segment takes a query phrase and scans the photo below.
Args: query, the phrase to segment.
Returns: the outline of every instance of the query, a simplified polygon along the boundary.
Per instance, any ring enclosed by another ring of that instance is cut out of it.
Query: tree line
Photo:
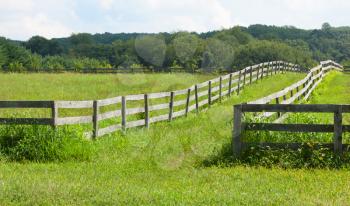
[[[304,67],[311,67],[321,60],[332,59],[342,63],[350,60],[350,27],[332,27],[326,22],[321,29],[309,30],[300,29],[290,26],[279,27],[275,26],[257,25],[246,27],[237,26],[232,28],[204,33],[182,32],[149,34],[129,33],[112,34],[110,33],[98,34],[78,33],[66,38],[47,39],[36,35],[27,41],[15,41],[0,37],[0,69],[7,71],[52,71],[69,70],[79,71],[83,69],[116,68],[133,71],[140,69],[146,69],[154,71],[174,71],[178,70],[190,72],[197,72],[206,71],[210,72],[233,71],[254,64],[267,61],[282,60],[298,64]]]

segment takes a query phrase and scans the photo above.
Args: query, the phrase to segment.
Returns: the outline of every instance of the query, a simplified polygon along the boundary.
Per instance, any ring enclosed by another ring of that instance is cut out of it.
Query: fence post
[[[219,100],[221,103],[222,99],[222,77],[220,77],[219,90]]]
[[[261,73],[261,79],[263,79],[264,75],[264,63],[260,64],[262,65],[262,67],[261,70],[262,68]]]
[[[242,105],[235,105],[234,108],[234,123],[233,134],[232,145],[233,155],[237,157],[239,157],[241,153],[242,147],[241,137],[242,133]]]
[[[212,91],[210,90],[212,90],[211,86],[212,88],[212,83],[213,82],[209,81],[208,92],[208,105],[210,108],[211,104],[211,95]]]
[[[121,111],[122,115],[122,123],[121,121],[122,125],[122,130],[125,131],[126,131],[126,97],[124,96],[122,96],[122,107]]]
[[[170,95],[169,110],[169,121],[172,121],[173,116],[173,112],[174,100],[174,92],[171,92]]]
[[[279,97],[276,97],[276,104],[280,104],[279,99]],[[281,113],[279,112],[277,112],[278,119],[280,116],[281,118]]]
[[[239,72],[238,84],[237,91],[237,95],[241,94],[240,93],[240,89],[241,75],[241,69]]]
[[[246,83],[246,72],[247,74],[246,69],[245,67],[244,72],[243,80],[243,84],[242,88],[244,88]]]
[[[275,61],[274,69],[275,73],[275,76],[277,74],[278,62],[279,61]]]
[[[149,128],[149,101],[148,94],[145,94],[144,97],[144,101],[145,117],[145,124],[146,128]]]
[[[334,152],[337,154],[341,154],[342,152],[342,106],[339,106],[337,111],[334,114]]]
[[[252,77],[253,67],[251,65],[250,70],[250,84],[252,84]]]
[[[260,64],[259,66],[258,64],[257,70],[257,74],[256,81],[260,80],[259,79],[259,78]]]
[[[231,91],[232,93],[231,89],[232,91],[232,72],[229,77],[229,89],[228,90],[229,94],[227,95],[231,96]]]
[[[55,101],[52,101],[51,109],[52,125],[51,125],[53,129],[56,129],[57,122],[58,116],[58,109],[57,105]]]
[[[270,76],[269,75],[269,72],[270,62],[267,63],[267,68],[266,77]]]
[[[271,65],[271,76],[273,76],[274,69],[275,67],[274,66],[275,62],[272,62]]]
[[[188,89],[187,94],[186,103],[185,116],[187,117],[189,109],[190,97],[191,93],[191,89]]]
[[[195,85],[195,98],[196,110],[197,114],[199,112],[199,108],[198,93],[198,87],[199,86]]]
[[[300,86],[296,87],[296,92],[299,93],[299,87]],[[301,98],[300,99],[300,94],[297,99],[298,99],[299,102]]]
[[[99,113],[99,107],[98,102],[99,101],[95,100],[93,102],[93,138],[96,139],[94,138],[98,137],[98,133],[99,127],[98,123],[99,119],[98,117]]]

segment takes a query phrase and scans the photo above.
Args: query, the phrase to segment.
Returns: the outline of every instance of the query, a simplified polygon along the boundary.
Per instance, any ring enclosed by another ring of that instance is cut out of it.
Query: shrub
[[[39,162],[62,161],[67,161],[74,160],[83,161],[90,160],[94,152],[92,143],[82,137],[82,132],[78,130],[66,127],[54,130],[50,127],[44,126],[5,126],[0,128],[0,155],[5,156],[7,160],[16,161],[30,161]]]

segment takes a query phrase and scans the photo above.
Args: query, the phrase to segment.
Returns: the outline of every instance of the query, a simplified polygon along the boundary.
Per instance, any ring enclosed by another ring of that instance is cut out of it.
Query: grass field
[[[145,93],[169,91],[180,89],[184,89],[196,83],[200,83],[213,78],[217,76],[209,74],[195,75],[182,73],[170,74],[83,74],[85,75],[71,73],[55,74],[28,74],[16,73],[10,74],[4,73],[0,75],[0,99],[5,100],[87,100],[102,99],[124,95],[133,94],[141,94]]]
[[[92,144],[96,152],[94,158],[87,162],[40,163],[16,163],[4,161],[0,162],[0,205],[120,205],[125,204],[140,205],[261,205],[347,205],[350,201],[349,170],[321,170],[293,169],[287,170],[276,168],[251,167],[240,165],[229,166],[224,165],[208,164],[209,160],[221,155],[223,150],[231,144],[232,115],[232,105],[256,99],[281,89],[293,83],[302,78],[303,74],[288,74],[274,76],[247,87],[239,97],[234,96],[198,115],[192,114],[187,118],[180,118],[171,123],[166,122],[152,125],[149,130],[141,129],[131,129],[124,135],[120,133],[105,137]],[[349,75],[337,73],[330,75],[315,93],[320,94],[312,99],[312,103],[322,103],[324,95],[331,99],[334,95],[332,88],[336,87],[338,91],[335,102],[350,103],[348,95],[343,89],[349,88],[350,80]]]

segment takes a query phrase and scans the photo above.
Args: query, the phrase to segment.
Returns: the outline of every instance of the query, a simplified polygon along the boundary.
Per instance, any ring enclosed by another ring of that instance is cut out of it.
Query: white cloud
[[[348,24],[350,17],[348,10],[350,6],[350,1],[346,0],[298,0],[217,0],[93,0],[0,0],[0,35],[15,39],[27,39],[34,35],[41,35],[49,38],[65,36],[78,32],[88,32],[92,33],[101,32],[170,32],[180,30],[196,31],[201,32],[241,25],[257,24],[292,25],[304,28],[317,28],[324,22],[329,22],[333,25],[344,25]]]

